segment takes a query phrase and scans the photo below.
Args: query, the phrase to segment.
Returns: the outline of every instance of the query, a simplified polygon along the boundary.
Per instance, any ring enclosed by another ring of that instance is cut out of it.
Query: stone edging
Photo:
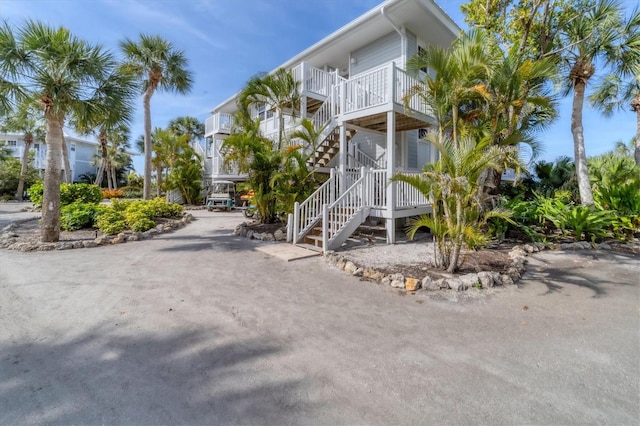
[[[4,227],[0,232],[0,248],[25,252],[32,251],[40,251],[63,250],[84,248],[88,248],[148,239],[156,235],[166,233],[185,226],[193,220],[193,216],[189,213],[185,213],[181,219],[172,219],[163,224],[160,224],[155,227],[143,232],[125,231],[114,236],[110,236],[104,235],[92,240],[78,241],[63,241],[46,243],[38,240],[34,241],[20,241],[18,235],[13,231],[17,228],[18,224],[40,218],[29,219],[16,221]]]
[[[267,232],[261,233],[255,232],[249,228],[249,222],[243,222],[235,227],[233,234],[235,236],[239,236],[244,238],[253,239],[264,241],[285,241],[287,237],[286,234],[286,225],[282,228],[277,230],[273,233]]]

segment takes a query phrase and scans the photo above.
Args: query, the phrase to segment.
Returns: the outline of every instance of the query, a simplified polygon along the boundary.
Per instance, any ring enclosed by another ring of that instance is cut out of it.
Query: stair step
[[[322,248],[314,245],[303,243],[297,243],[296,245],[303,248],[314,251],[318,252],[322,252],[323,251]]]

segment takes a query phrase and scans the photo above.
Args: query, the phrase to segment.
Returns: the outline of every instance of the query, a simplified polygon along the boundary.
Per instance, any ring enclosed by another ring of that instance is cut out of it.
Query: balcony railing
[[[313,66],[307,63],[303,62],[292,69],[293,76],[296,81],[301,83],[301,92],[306,92],[326,97],[330,95],[332,86],[337,83],[338,76],[336,72],[328,72]]]
[[[233,117],[231,114],[218,112],[214,114],[210,117],[206,119],[205,124],[205,135],[211,135],[219,133],[229,134],[233,125]]]

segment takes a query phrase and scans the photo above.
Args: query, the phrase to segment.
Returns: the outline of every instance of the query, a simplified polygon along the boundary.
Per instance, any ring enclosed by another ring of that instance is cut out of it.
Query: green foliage
[[[66,231],[71,231],[79,229],[94,227],[98,216],[106,212],[108,207],[100,205],[80,202],[80,200],[61,208],[61,228]]]
[[[120,233],[126,229],[126,223],[125,216],[120,212],[111,209],[102,212],[96,219],[96,224],[100,231],[107,235],[112,235]]]
[[[140,175],[136,174],[133,170],[127,176],[127,186],[133,189],[142,189],[144,178]]]
[[[94,204],[99,204],[102,200],[102,190],[96,185],[84,183],[75,183],[71,184],[65,183],[60,184],[60,200],[61,206],[69,205],[75,202]],[[30,199],[35,206],[42,207],[44,186],[42,182],[37,182],[29,188],[28,192]]]
[[[142,198],[143,196],[143,192],[141,188],[129,186],[119,188],[122,190],[123,194],[123,198],[130,199]]]
[[[153,219],[149,217],[148,213],[145,211],[133,208],[132,209],[133,205],[125,211],[124,215],[126,223],[129,229],[133,231],[139,232],[143,232],[156,226],[156,225]]]
[[[149,205],[153,212],[153,217],[172,218],[176,218],[181,216],[184,210],[184,209],[181,205],[174,203],[167,203],[164,199],[160,198],[156,198],[154,199],[145,201],[146,204]]]
[[[595,241],[595,239],[609,235],[607,230],[613,222],[608,212],[600,210],[597,210],[590,206],[571,206],[573,207],[561,211],[557,221],[560,229],[570,231],[569,233],[577,240]]]
[[[41,181],[37,181],[28,188],[27,193],[29,198],[34,205],[38,207],[42,207],[44,188],[44,183]]]
[[[634,159],[629,155],[618,155],[613,152],[596,157],[590,158],[588,163],[595,204],[601,209],[612,210],[625,214],[631,214],[640,215],[640,166],[636,165]]]
[[[14,196],[16,193],[20,176],[21,168],[21,161],[16,158],[9,157],[4,160],[0,161],[0,195],[9,195]],[[25,187],[27,188],[33,184],[38,180],[38,171],[30,163],[27,168],[27,172],[25,176]]]

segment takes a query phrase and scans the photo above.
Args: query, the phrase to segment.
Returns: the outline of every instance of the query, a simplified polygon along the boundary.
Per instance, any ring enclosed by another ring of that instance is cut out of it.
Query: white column
[[[344,123],[339,126],[339,135],[340,139],[339,152],[339,157],[340,183],[339,192],[340,190],[340,195],[343,194],[346,189],[345,184],[345,180],[347,156],[347,143],[346,126]]]
[[[387,179],[390,179],[394,175],[395,169],[395,151],[396,131],[395,112],[390,110],[387,114]],[[390,244],[395,244],[395,222],[394,215],[396,188],[396,184],[392,183],[386,187],[387,211],[389,218],[386,219],[387,243]]]

